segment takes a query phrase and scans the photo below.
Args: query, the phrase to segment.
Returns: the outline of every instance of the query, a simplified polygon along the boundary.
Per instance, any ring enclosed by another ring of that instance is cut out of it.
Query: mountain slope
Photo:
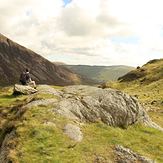
[[[149,61],[149,62],[141,67],[136,67],[138,68],[134,70],[119,78],[119,81],[123,82],[127,82],[137,80],[142,83],[149,83],[160,80],[161,79],[163,79],[163,59],[156,59]]]
[[[98,82],[107,81],[111,80],[114,81],[118,79],[118,77],[119,77],[125,74],[134,69],[133,67],[127,66],[120,66],[122,65],[116,66],[96,66],[80,65],[63,65],[63,67],[66,67],[70,69],[76,73],[77,73],[83,76],[89,77],[89,78]]]
[[[139,67],[136,69],[119,78],[120,79],[116,82],[108,82],[105,87],[108,87],[115,88],[123,91],[131,95],[132,95],[136,96],[149,112],[149,113],[153,119],[155,121],[161,125],[162,127],[163,125],[163,59],[156,59],[150,61],[141,67]]]
[[[57,85],[68,85],[78,83],[80,82],[80,77],[67,68],[62,67],[54,64],[44,58],[32,51],[14,42],[1,34],[0,35],[0,77],[1,75],[0,81],[0,85],[8,85],[13,84],[19,81],[19,77],[21,72],[26,68],[29,68],[31,72],[33,80],[35,80],[37,84],[38,83],[50,84]]]

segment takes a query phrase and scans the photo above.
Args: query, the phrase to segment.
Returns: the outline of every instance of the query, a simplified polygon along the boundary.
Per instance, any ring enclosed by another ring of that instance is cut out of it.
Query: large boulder
[[[62,97],[58,103],[56,108],[54,110],[55,112],[60,114],[68,118],[76,120],[82,122],[95,122],[100,120],[101,121],[108,125],[112,126],[116,126],[120,127],[125,128],[128,126],[137,122],[143,122],[153,127],[150,119],[143,108],[139,103],[136,98],[135,98],[120,91],[111,89],[103,89],[95,87],[88,86],[84,86],[78,85],[80,86],[69,86],[64,88],[63,91]]]
[[[29,86],[25,85],[23,85],[15,84],[14,87],[13,94],[16,95],[21,95],[21,94],[23,95],[27,95],[32,94],[37,92],[37,90]]]

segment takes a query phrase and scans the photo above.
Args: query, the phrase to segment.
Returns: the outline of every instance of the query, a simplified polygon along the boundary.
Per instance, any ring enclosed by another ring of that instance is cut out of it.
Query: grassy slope
[[[79,65],[63,65],[65,66],[72,70],[73,71],[79,74],[89,78],[100,82],[105,81],[111,80],[114,81],[118,79],[118,77],[122,76],[123,75],[132,70],[133,70],[133,67],[127,66],[95,66]]]
[[[162,139],[163,137],[163,133],[154,129],[153,129],[139,125],[135,125],[130,127],[126,130],[110,127],[99,122],[99,123],[90,124],[82,125],[81,129],[84,135],[84,138],[82,142],[77,144],[64,135],[63,130],[63,126],[71,121],[61,117],[55,114],[52,114],[50,105],[49,107],[39,106],[28,109],[21,120],[16,124],[16,128],[17,136],[16,140],[18,143],[15,149],[11,150],[9,157],[15,162],[30,163],[43,163],[47,162],[56,163],[64,163],[71,162],[76,163],[93,162],[97,156],[102,157],[108,162],[114,159],[113,149],[114,145],[119,144],[123,145],[130,148],[135,151],[156,160],[161,163],[163,160],[163,143]],[[15,105],[17,100],[19,103],[23,103],[27,96],[23,96],[13,97],[11,94],[12,89],[8,88],[4,88],[0,95],[1,106],[9,107]],[[56,96],[50,95],[39,95],[35,98],[39,99],[44,98],[51,98]],[[44,124],[48,121],[53,122],[56,126],[48,126]]]
[[[159,59],[161,60],[157,60],[151,61],[140,68],[133,71],[122,77],[120,81],[112,83],[110,82],[107,83],[107,87],[111,87],[114,88],[119,89],[131,95],[136,95],[141,103],[149,110],[149,113],[153,119],[155,121],[163,127],[163,59]]]

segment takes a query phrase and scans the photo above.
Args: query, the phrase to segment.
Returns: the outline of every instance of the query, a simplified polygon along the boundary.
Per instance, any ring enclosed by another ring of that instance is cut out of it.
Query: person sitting
[[[23,71],[20,76],[20,80],[19,80],[22,85],[28,85],[33,87],[36,88],[36,85],[34,80],[33,82],[30,76],[29,70],[27,68],[24,73]]]

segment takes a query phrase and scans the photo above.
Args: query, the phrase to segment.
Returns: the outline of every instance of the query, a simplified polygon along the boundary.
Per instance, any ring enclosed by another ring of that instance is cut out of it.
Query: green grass
[[[157,106],[161,107],[163,103],[162,104],[163,100],[163,79],[160,80],[146,85],[142,85],[137,82],[128,82],[122,83],[116,82],[112,83],[108,83],[108,87],[119,89],[125,92],[130,94],[131,95],[137,95],[140,100],[144,103],[151,104],[151,102],[155,100],[156,101],[155,106]]]
[[[93,124],[88,126],[88,128],[86,128],[86,132],[88,136],[90,142],[97,145],[103,146],[106,144],[109,146],[120,144],[126,147],[128,147],[135,151],[151,158],[161,162],[163,161],[162,154],[163,156],[163,144],[162,140],[163,136],[163,133],[154,129],[149,128],[139,125],[135,125],[130,127],[126,130],[124,130],[119,128],[115,128],[107,126],[104,124]]]
[[[113,151],[115,145],[119,144],[132,149],[134,151],[140,154],[148,157],[161,163],[163,162],[163,132],[158,131],[158,130],[146,127],[139,124],[131,126],[127,129],[116,128],[110,127],[100,122],[87,124],[80,126],[84,136],[84,138],[81,143],[76,143],[68,138],[63,132],[64,126],[68,123],[76,123],[53,113],[51,105],[47,107],[43,106],[39,106],[28,109],[20,120],[16,122],[16,131],[17,135],[16,140],[17,144],[15,148],[11,150],[9,156],[13,162],[27,163],[31,162],[32,163],[69,163],[80,163],[94,162],[97,156],[103,157],[106,162],[113,161],[115,157]],[[12,92],[11,88],[7,88],[0,92],[0,100],[5,101],[5,99],[7,103],[3,102],[1,105],[8,107],[17,105],[16,100],[19,100],[19,103],[23,102],[28,96],[20,96],[9,98]],[[37,94],[35,99],[52,98],[57,98],[53,95],[43,94]],[[46,124],[47,121],[55,124],[51,126]],[[155,115],[157,120],[157,115]]]
[[[19,136],[18,141],[19,143],[17,148],[18,162],[29,162],[29,161],[34,163],[37,162],[73,162],[78,162],[79,157],[80,153],[78,152],[73,153],[68,147],[75,143],[72,141],[64,135],[62,130],[67,121],[61,117],[57,117],[57,116],[52,114],[49,110],[51,108],[40,107],[36,107],[29,110],[28,110],[24,116],[24,120],[17,129],[17,132]],[[53,123],[57,126],[56,127],[52,126],[48,126],[44,123],[48,121],[49,121]]]
[[[52,162],[64,163],[71,162],[76,163],[80,162],[84,163],[89,162],[93,162],[96,156],[102,156],[105,160],[110,161],[114,159],[113,152],[113,148],[115,144],[120,144],[133,150],[152,159],[156,160],[161,163],[163,160],[162,156],[163,154],[163,133],[155,129],[145,127],[139,124],[132,126],[125,130],[120,128],[116,128],[110,127],[102,123],[87,124],[81,127],[84,137],[83,141],[75,145],[75,143],[67,137],[65,135],[62,130],[65,124],[67,124],[70,120],[61,117],[51,113],[50,108],[42,107],[34,107],[26,112],[23,122],[18,126],[17,130],[18,136],[18,145],[16,150],[17,156],[12,156],[15,160],[19,162],[26,163],[30,162],[33,163],[37,162],[41,163],[48,162]],[[47,126],[43,124],[47,121],[53,122],[57,126]],[[71,149],[70,147],[74,145]]]
[[[142,154],[153,159],[155,159],[159,162],[163,161],[162,154],[163,156],[163,143],[162,139],[163,137],[163,133],[154,129],[149,128],[139,125],[137,125],[130,127],[126,130],[110,127],[101,123],[89,124],[82,127],[82,130],[84,134],[84,140],[73,148],[68,148],[75,143],[65,136],[62,130],[63,126],[67,123],[68,120],[49,113],[48,110],[50,108],[38,107],[30,110],[26,113],[25,118],[25,122],[24,120],[17,129],[17,132],[19,136],[18,140],[19,144],[17,148],[17,161],[22,163],[33,162],[31,163],[40,162],[61,162],[65,163],[70,162],[83,162],[92,162],[96,155],[103,156],[107,160],[112,160],[113,156],[112,147],[117,144],[120,144],[130,148],[137,152]],[[42,124],[47,120],[55,123],[56,127],[47,126]]]
[[[5,88],[0,88],[0,108],[3,107],[11,107],[18,104],[20,102],[26,99],[28,97],[24,95],[25,96],[17,96],[13,95],[13,88],[9,87],[3,87]]]

